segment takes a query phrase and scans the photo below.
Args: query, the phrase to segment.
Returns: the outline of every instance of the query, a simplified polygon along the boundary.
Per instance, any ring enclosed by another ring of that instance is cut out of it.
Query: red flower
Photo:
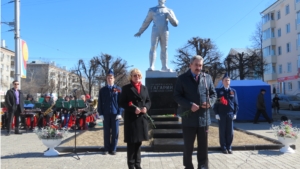
[[[220,99],[220,101],[223,105],[227,105],[228,103],[228,102],[224,97],[223,95]]]
[[[121,91],[119,89],[115,88],[114,87],[113,92],[117,92],[120,93]]]
[[[288,121],[284,121],[284,125],[287,125],[288,123]]]
[[[129,103],[129,106],[132,106],[133,104],[131,100]]]

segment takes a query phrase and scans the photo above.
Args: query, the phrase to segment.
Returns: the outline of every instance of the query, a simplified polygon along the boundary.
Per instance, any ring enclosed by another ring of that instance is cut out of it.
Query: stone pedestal
[[[150,71],[146,71],[146,78],[145,80],[148,90],[152,104],[151,107],[149,114],[153,115],[176,114],[177,104],[174,100],[173,98],[173,94],[176,83],[177,77],[177,73],[175,72]]]

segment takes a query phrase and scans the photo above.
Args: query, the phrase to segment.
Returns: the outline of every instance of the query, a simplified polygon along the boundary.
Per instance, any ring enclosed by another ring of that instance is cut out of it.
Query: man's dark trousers
[[[20,123],[19,119],[21,111],[20,107],[21,106],[17,105],[17,109],[14,111],[11,112],[13,113],[8,113],[7,124],[7,132],[9,133],[11,132],[12,124],[14,116],[15,116],[15,132],[19,132],[19,123]]]
[[[116,120],[116,118],[117,114],[108,114],[110,115],[106,115],[105,114],[103,123],[104,125],[104,145],[105,151],[111,151],[109,152],[116,151],[118,141],[119,129],[119,120]]]
[[[231,150],[231,146],[233,139],[233,116],[234,116],[233,112],[229,113],[220,113],[219,127],[219,131],[220,145],[222,150]]]
[[[197,135],[197,140],[198,144],[197,148],[197,152],[198,168],[201,168],[201,165],[208,167],[208,161],[207,138],[206,127],[189,127],[183,126],[182,129],[183,131],[184,147],[183,165],[185,166],[185,169],[194,169],[192,162],[192,156],[194,145],[195,138]]]
[[[257,123],[260,116],[260,114],[262,114],[266,120],[270,123],[271,123],[271,121],[267,114],[266,110],[262,109],[257,109],[257,111],[254,119],[254,123]]]

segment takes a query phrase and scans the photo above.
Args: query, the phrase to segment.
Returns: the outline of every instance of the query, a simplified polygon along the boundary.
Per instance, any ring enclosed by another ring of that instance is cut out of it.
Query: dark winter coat
[[[193,103],[200,105],[208,99],[209,102],[212,108],[217,98],[215,89],[210,75],[203,73],[199,75],[199,82],[196,82],[190,70],[187,71],[187,72],[179,76],[177,80],[174,92],[174,100],[180,105],[179,115],[181,115],[185,112],[190,110]],[[210,109],[205,109],[200,107],[199,111],[194,112],[190,112],[188,116],[182,117],[182,125],[189,127],[203,127],[207,125],[210,125],[211,121],[210,116]],[[207,91],[209,92],[209,96],[207,99]],[[208,90],[206,90],[206,85]]]
[[[264,94],[260,93],[257,98],[257,109],[260,110],[266,110],[264,98]]]
[[[10,113],[14,112],[17,108],[16,101],[15,90],[13,87],[12,89],[8,90],[5,96],[5,103],[8,110],[8,113]],[[21,111],[20,113],[24,111],[24,98],[23,94],[21,90],[19,90],[19,104]]]
[[[146,107],[148,112],[152,104],[151,103],[147,88],[143,85],[141,85],[140,95],[137,90],[132,84],[128,84],[128,85],[123,86],[121,96],[119,102],[119,106],[123,108],[124,108],[124,142],[130,143],[134,143],[143,141],[147,141],[149,139],[148,134],[148,121],[146,116],[143,112],[138,115],[135,114],[135,110],[136,108],[132,106],[129,106],[129,102],[131,102],[135,105],[141,108]]]

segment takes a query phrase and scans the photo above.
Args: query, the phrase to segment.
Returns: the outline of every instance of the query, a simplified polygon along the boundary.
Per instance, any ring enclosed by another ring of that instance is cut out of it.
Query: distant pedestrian
[[[280,99],[276,93],[273,99],[274,111],[275,114],[279,114],[280,105],[279,102]]]
[[[261,89],[260,93],[257,98],[257,110],[254,120],[254,124],[258,124],[258,120],[260,116],[260,114],[262,114],[266,120],[270,123],[272,123],[271,119],[269,118],[267,114],[266,109],[264,98],[264,95],[266,91],[265,89]]]
[[[238,109],[239,109],[238,102],[237,94],[236,90],[230,87],[230,78],[226,72],[222,80],[223,84],[224,88],[223,86],[218,92],[217,90],[218,101],[214,106],[214,110],[216,118],[219,122],[219,137],[221,149],[224,154],[232,154],[232,150],[231,146],[233,139],[233,120],[235,120],[237,115]]]

